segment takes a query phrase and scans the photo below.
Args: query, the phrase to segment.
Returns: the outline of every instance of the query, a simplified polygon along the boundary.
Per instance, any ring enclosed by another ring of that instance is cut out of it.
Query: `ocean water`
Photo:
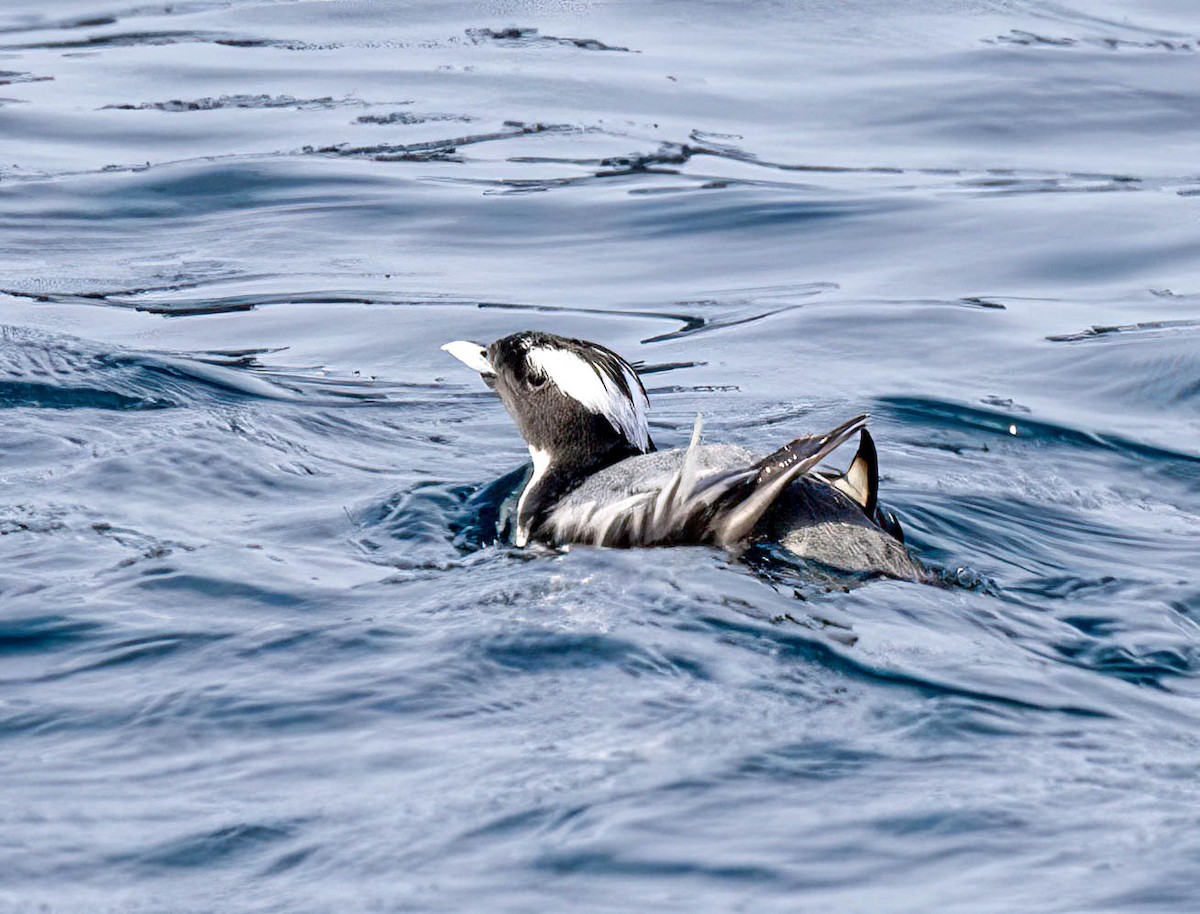
[[[1200,910],[1200,9],[1182,0],[814,0],[802,2],[492,2],[5,0],[0,18],[0,912],[680,911],[835,912],[1185,912]],[[683,444],[699,411],[709,438],[763,450],[868,410],[880,452],[883,500],[948,587],[879,580],[841,589],[701,548],[532,554],[483,543],[478,521],[492,482],[523,465],[525,449],[496,398],[438,346],[533,328],[595,339],[644,364],[659,445]]]

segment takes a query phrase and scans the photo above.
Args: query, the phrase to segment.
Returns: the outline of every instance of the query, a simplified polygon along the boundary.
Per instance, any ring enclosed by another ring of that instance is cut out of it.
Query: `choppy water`
[[[9,0],[0,11],[0,686],[0,909],[18,911],[1192,911],[1200,907],[1200,165],[1200,10],[1173,0],[972,0],[733,3],[56,2]],[[883,493],[921,556],[971,585],[944,589],[889,581],[833,593],[747,568],[709,550],[574,551],[559,558],[473,548],[471,493],[521,463],[525,452],[500,404],[437,346],[532,327],[597,339],[648,365],[656,440],[678,445],[702,410],[710,437],[761,449],[867,409],[881,449]]]

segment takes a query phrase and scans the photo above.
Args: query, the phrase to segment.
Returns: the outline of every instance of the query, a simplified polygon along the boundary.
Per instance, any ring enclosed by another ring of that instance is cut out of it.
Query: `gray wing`
[[[561,544],[573,542],[607,546],[641,546],[711,542],[729,549],[747,538],[765,512],[790,482],[814,469],[820,461],[864,426],[867,416],[858,416],[824,435],[800,437],[766,458],[757,461],[741,449],[707,448],[699,445],[701,423],[698,417],[687,452],[667,452],[629,459],[597,475],[557,504],[543,526],[550,539]]]

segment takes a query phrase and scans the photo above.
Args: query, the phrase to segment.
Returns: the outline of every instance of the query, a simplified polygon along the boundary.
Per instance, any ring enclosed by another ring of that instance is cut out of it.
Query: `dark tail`
[[[858,450],[848,469],[842,474],[826,474],[825,477],[830,484],[845,494],[861,507],[867,516],[873,518],[878,504],[878,487],[879,481],[877,452],[871,435],[865,427],[860,434],[860,442]]]
[[[884,531],[903,544],[904,538],[902,528],[894,513],[885,511],[878,505],[878,491],[879,479],[877,454],[871,434],[864,427],[860,434],[860,447],[848,469],[842,474],[822,474],[829,483],[850,498],[863,509],[865,515]]]

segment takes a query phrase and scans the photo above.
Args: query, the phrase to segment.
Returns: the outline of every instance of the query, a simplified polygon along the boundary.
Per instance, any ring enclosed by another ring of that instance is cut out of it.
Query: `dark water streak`
[[[843,911],[1189,911],[1198,905],[1200,710],[1200,283],[1194,124],[1200,109],[1200,16],[1170,0],[791,4],[293,3],[258,0],[96,6],[94,0],[7,4],[0,22],[0,911],[680,910]],[[948,587],[855,580],[785,564],[766,547],[737,561],[709,550],[516,552],[494,542],[500,500],[521,480],[526,454],[495,398],[437,349],[450,338],[488,339],[530,326],[599,340],[637,361],[651,391],[655,440],[680,445],[702,411],[708,436],[761,450],[867,410],[881,451],[883,499]]]

